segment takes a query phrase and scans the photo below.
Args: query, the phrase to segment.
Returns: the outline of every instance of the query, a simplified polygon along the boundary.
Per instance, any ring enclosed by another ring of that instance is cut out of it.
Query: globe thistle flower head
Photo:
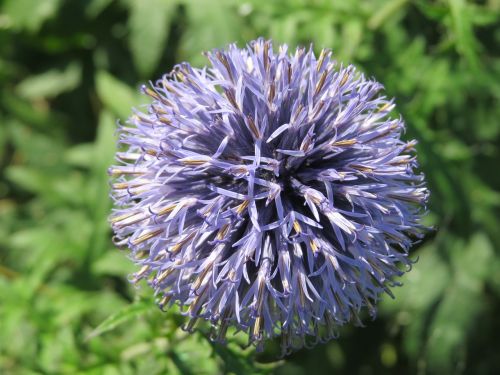
[[[188,318],[187,328],[192,329],[199,318],[210,321],[216,340],[223,341],[229,326],[248,333],[249,342],[261,348],[266,339],[280,336],[284,352],[335,337],[337,327],[350,322],[360,323],[359,313],[365,307],[374,316],[376,303],[383,293],[391,294],[390,288],[411,264],[407,254],[413,242],[421,237],[424,227],[419,223],[428,195],[422,175],[416,174],[415,141],[402,142],[403,120],[390,115],[395,104],[382,94],[382,84],[365,77],[353,67],[339,65],[325,49],[316,57],[312,49],[298,48],[290,54],[285,44],[274,50],[270,41],[259,39],[240,50],[236,45],[206,53],[211,66],[199,69],[183,62],[154,84],[141,90],[153,99],[146,112],[136,111],[119,130],[123,152],[117,152],[117,165],[110,169],[115,207],[111,220],[117,245],[129,247],[132,260],[142,268],[133,275],[133,283],[145,278],[157,295],[161,308],[178,303]]]

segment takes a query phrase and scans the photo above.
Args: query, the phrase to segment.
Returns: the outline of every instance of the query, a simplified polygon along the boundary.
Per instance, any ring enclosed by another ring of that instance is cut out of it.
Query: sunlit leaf
[[[32,32],[36,32],[42,25],[47,20],[55,16],[61,3],[61,0],[46,0],[42,1],[36,0],[5,0],[2,6],[3,14],[12,22],[12,26],[16,29],[26,29]]]
[[[92,213],[92,221],[94,225],[93,242],[89,247],[89,255],[96,256],[106,249],[110,241],[107,220],[111,205],[111,201],[109,197],[109,179],[107,171],[114,159],[116,138],[115,137],[116,126],[115,121],[111,113],[105,110],[101,112],[99,121],[97,137],[92,156],[91,172],[89,184],[89,194]]]
[[[429,368],[435,371],[457,371],[461,362],[465,360],[466,354],[466,340],[471,331],[475,319],[484,306],[482,288],[485,279],[489,275],[493,250],[488,238],[482,233],[477,233],[464,248],[460,248],[460,242],[456,242],[456,247],[450,247],[455,267],[452,281],[446,289],[429,328],[429,335],[426,345],[426,358]]]
[[[129,42],[135,65],[142,77],[147,78],[152,74],[158,63],[166,47],[166,42],[168,38],[170,25],[170,21],[174,16],[177,4],[175,0],[132,0],[130,3],[130,14],[129,23],[130,29]]]
[[[21,97],[30,99],[51,98],[75,88],[80,83],[81,75],[81,66],[77,63],[72,63],[66,67],[63,71],[53,69],[37,75],[28,77],[17,86],[17,91]]]
[[[370,18],[367,23],[369,28],[373,29],[377,29],[391,17],[392,17],[394,13],[401,9],[408,1],[406,0],[392,0],[381,3],[382,4],[375,12]]]
[[[185,4],[187,15],[187,20],[189,27],[183,35],[180,52],[180,58],[188,60],[195,65],[206,64],[206,59],[200,52],[222,47],[229,43],[236,42],[242,39],[242,24],[237,16],[236,9],[231,1],[227,0],[216,1],[204,0],[187,0]],[[210,23],[205,21],[210,19]]]
[[[107,72],[101,71],[96,74],[96,82],[97,92],[104,105],[117,116],[122,119],[126,119],[131,113],[131,107],[138,107],[141,102],[145,99],[139,100],[139,94],[132,88]]]
[[[96,274],[101,275],[114,275],[122,278],[134,272],[135,271],[135,267],[131,261],[122,253],[115,249],[106,252],[106,253],[93,264],[93,270]]]
[[[94,144],[88,143],[82,143],[72,147],[65,152],[65,159],[67,163],[75,166],[88,168],[92,166],[95,156],[95,148]]]
[[[114,329],[118,326],[138,317],[151,310],[155,306],[152,306],[151,301],[141,301],[129,305],[117,312],[111,315],[92,331],[87,337],[87,339],[91,339],[104,333],[110,331]]]

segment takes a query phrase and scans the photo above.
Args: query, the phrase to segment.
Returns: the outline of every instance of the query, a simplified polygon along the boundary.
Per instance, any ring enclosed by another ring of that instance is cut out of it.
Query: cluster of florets
[[[391,294],[389,288],[411,263],[407,250],[421,236],[423,227],[419,222],[428,194],[421,175],[415,173],[414,141],[404,142],[400,139],[404,126],[402,119],[389,116],[395,104],[381,94],[382,84],[363,76],[352,66],[340,66],[325,49],[316,57],[311,49],[299,48],[290,55],[285,44],[274,52],[271,42],[260,39],[239,50],[235,45],[206,54],[212,66],[200,70],[184,63],[143,91],[153,99],[146,113],[136,111],[119,130],[119,143],[125,151],[117,153],[118,165],[110,169],[115,207],[111,220],[117,245],[129,247],[132,259],[142,268],[133,276],[134,283],[145,278],[156,293],[162,308],[177,302],[189,320],[188,329],[200,318],[211,321],[217,340],[223,340],[230,325],[248,333],[250,342],[259,346],[267,339],[280,336],[284,352],[318,340],[327,340],[336,335],[336,327],[349,322],[359,322],[359,312],[365,305],[371,314],[375,314],[375,304],[383,292]]]

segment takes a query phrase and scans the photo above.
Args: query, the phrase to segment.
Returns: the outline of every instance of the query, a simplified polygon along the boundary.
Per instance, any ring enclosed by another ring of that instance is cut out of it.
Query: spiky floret
[[[130,248],[132,260],[142,267],[133,277],[134,283],[145,278],[157,294],[161,307],[177,302],[189,318],[188,328],[192,328],[198,318],[209,319],[219,340],[223,340],[229,325],[248,333],[250,342],[260,347],[266,339],[281,335],[284,353],[317,340],[327,340],[336,335],[336,326],[359,321],[359,312],[365,305],[374,316],[375,304],[383,292],[388,293],[405,266],[411,266],[408,251],[414,240],[421,237],[423,228],[419,222],[428,194],[422,175],[413,173],[417,163],[413,154],[415,141],[405,142],[399,139],[404,127],[402,119],[389,116],[395,104],[381,93],[382,85],[363,76],[352,66],[343,67],[332,60],[330,51],[323,50],[317,59],[311,49],[298,48],[292,55],[284,44],[275,52],[270,41],[259,39],[240,50],[234,45],[207,53],[211,67],[199,69],[183,63],[143,92],[153,98],[146,114],[136,111],[119,130],[119,142],[126,151],[117,153],[118,165],[109,169],[113,177],[112,192],[116,207],[111,219],[117,245]]]

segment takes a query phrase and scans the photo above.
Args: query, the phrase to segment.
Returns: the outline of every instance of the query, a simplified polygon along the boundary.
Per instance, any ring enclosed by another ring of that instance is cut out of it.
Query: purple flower
[[[212,65],[199,70],[184,62],[153,85],[142,89],[153,100],[146,113],[136,111],[119,130],[121,151],[117,153],[118,165],[110,169],[113,179],[112,194],[116,207],[111,219],[117,245],[129,247],[132,259],[142,268],[133,277],[133,283],[145,278],[156,293],[161,307],[178,303],[189,318],[188,329],[192,329],[199,318],[210,320],[216,339],[222,341],[231,326],[248,333],[249,341],[260,348],[266,339],[281,336],[283,352],[334,337],[338,326],[349,322],[360,323],[359,312],[366,306],[371,315],[375,315],[375,304],[383,292],[391,294],[390,288],[411,264],[407,254],[414,240],[422,237],[424,228],[419,222],[429,195],[422,175],[413,173],[417,163],[413,154],[416,141],[404,142],[399,138],[404,129],[403,120],[389,115],[395,104],[381,93],[382,84],[363,76],[352,66],[340,66],[326,49],[317,58],[311,49],[299,48],[290,55],[286,44],[274,51],[271,42],[260,39],[241,50],[234,45],[206,54]]]

